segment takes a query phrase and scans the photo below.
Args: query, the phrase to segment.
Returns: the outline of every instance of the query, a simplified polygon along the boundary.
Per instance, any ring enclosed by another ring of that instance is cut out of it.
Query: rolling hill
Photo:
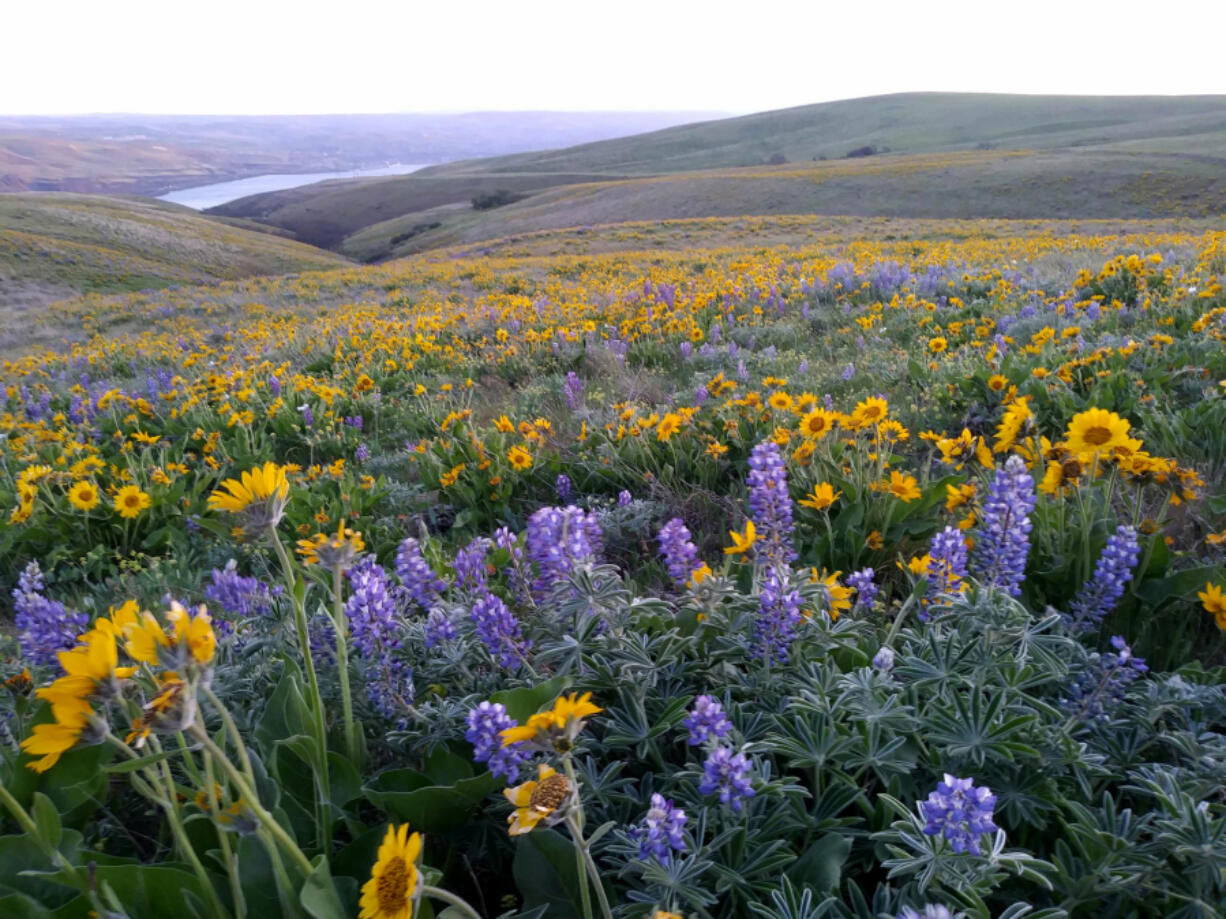
[[[1090,218],[1201,216],[1226,213],[1226,96],[1149,97],[1082,97],[915,93],[834,102],[682,126],[556,150],[458,162],[424,169],[409,176],[316,185],[233,201],[218,213],[264,221],[364,261],[379,261],[439,246],[465,245],[533,231],[650,220],[778,214],[834,214],[921,217]],[[476,211],[469,200],[491,190],[507,192],[507,206]]]
[[[149,199],[94,196],[63,193],[0,194],[0,304],[8,321],[19,311],[79,293],[128,291],[186,283],[199,283],[252,276],[342,267],[350,263],[339,255],[297,242],[259,224],[205,217],[190,209]]]

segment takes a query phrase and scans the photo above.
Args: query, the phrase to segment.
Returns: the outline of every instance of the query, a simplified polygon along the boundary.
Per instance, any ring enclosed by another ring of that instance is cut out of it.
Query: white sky
[[[1226,93],[1226,72],[1218,47],[1226,28],[1224,0],[1057,0],[741,0],[617,0],[600,4],[587,0],[331,0],[3,0],[0,16],[0,114],[127,111],[158,113],[308,113],[499,110],[711,110],[745,112],[889,92],[923,90],[1109,94]]]

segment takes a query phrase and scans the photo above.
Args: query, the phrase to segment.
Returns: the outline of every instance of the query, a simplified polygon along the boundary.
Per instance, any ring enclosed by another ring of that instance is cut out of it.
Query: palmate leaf
[[[975,692],[967,697],[960,694],[953,697],[951,704],[938,707],[927,715],[926,733],[933,744],[943,748],[948,756],[956,760],[966,760],[981,768],[989,757],[1012,761],[1017,756],[1037,758],[1039,754],[1035,748],[1012,739],[1037,719],[1036,715],[1028,714],[1009,716],[1006,706],[1006,694]]]

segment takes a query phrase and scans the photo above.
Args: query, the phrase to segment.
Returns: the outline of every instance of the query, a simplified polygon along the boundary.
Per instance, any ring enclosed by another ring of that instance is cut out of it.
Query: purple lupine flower
[[[335,639],[336,634],[334,624],[330,616],[324,613],[313,616],[308,625],[308,640],[311,655],[313,660],[320,664],[331,664],[335,659],[336,654]]]
[[[411,598],[424,609],[429,609],[437,602],[440,592],[446,588],[446,583],[438,577],[423,556],[418,540],[409,537],[402,542],[396,555],[396,573]]]
[[[905,907],[897,914],[896,919],[954,919],[954,916],[946,906],[939,904],[926,904],[920,912],[910,907]]]
[[[559,501],[568,502],[572,495],[572,484],[570,478],[564,473],[560,473],[555,480],[555,490]]]
[[[878,593],[879,589],[875,581],[875,572],[873,568],[868,567],[851,573],[846,578],[847,585],[856,590],[856,605],[866,609],[871,608]]]
[[[754,624],[754,633],[751,645],[751,652],[755,657],[768,661],[786,662],[788,658],[788,649],[795,636],[795,630],[802,620],[800,609],[803,599],[798,591],[788,589],[786,569],[775,568],[771,572],[761,590],[759,611]]]
[[[529,646],[522,636],[519,622],[500,598],[487,593],[474,603],[470,613],[470,618],[475,627],[478,636],[484,644],[492,658],[503,667],[508,668],[523,660],[525,652]]]
[[[537,595],[545,595],[557,584],[565,580],[578,565],[595,560],[599,549],[600,529],[595,517],[572,505],[564,508],[550,507],[541,508],[529,517],[527,532],[527,557],[537,568],[537,577],[532,586]]]
[[[704,764],[704,776],[699,785],[699,792],[705,795],[718,793],[721,803],[727,804],[738,814],[743,808],[742,800],[756,796],[749,780],[751,765],[747,757],[742,753],[733,753],[731,748],[720,746],[711,751]]]
[[[457,576],[456,587],[482,593],[486,591],[486,557],[490,544],[488,538],[478,537],[470,541],[467,546],[457,552],[454,559],[454,569]]]
[[[921,816],[928,822],[922,831],[927,835],[944,837],[956,853],[970,852],[976,855],[980,854],[980,836],[999,830],[992,820],[996,798],[987,787],[975,787],[971,778],[961,779],[946,773],[944,779],[919,807]]]
[[[698,566],[697,558],[698,554],[696,546],[691,542],[691,533],[680,518],[673,518],[662,527],[658,535],[659,552],[664,558],[670,576],[678,586],[688,585],[694,571]]]
[[[429,611],[425,627],[425,648],[432,648],[453,641],[457,635],[456,625],[443,609],[437,607]]]
[[[797,557],[790,541],[793,529],[792,504],[788,489],[787,474],[779,447],[772,441],[766,440],[753,447],[749,460],[750,471],[747,480],[751,515],[759,534],[757,558],[776,565],[789,563]]]
[[[396,607],[386,572],[371,556],[359,561],[345,572],[350,584],[351,593],[345,605],[345,611],[350,627],[352,645],[364,656],[373,660],[382,656],[386,651],[399,645],[399,627],[396,617]]]
[[[574,372],[572,371],[567,373],[563,386],[563,389],[569,411],[575,411],[582,403],[584,387],[581,378]]]
[[[692,357],[693,347],[691,342],[687,341],[683,341],[680,345],[680,353],[682,360],[687,361]]]
[[[303,404],[300,408],[304,423],[308,427],[312,427],[316,421],[312,410],[309,405]]]
[[[967,573],[967,552],[963,534],[956,528],[948,526],[933,537],[930,547],[930,559],[926,574],[931,587],[930,593],[937,597],[961,592]],[[928,617],[927,612],[920,612],[920,618],[925,621]]]
[[[1029,548],[1029,537],[1032,527],[1029,516],[1035,507],[1036,498],[1034,482],[1021,457],[1013,455],[996,471],[981,512],[980,523],[975,532],[974,573],[983,584],[1000,587],[1014,597],[1020,595]]]
[[[360,432],[363,430],[364,420],[361,415],[345,416],[343,422],[345,426],[351,427]]]
[[[508,715],[503,704],[483,701],[468,712],[465,738],[474,747],[473,758],[475,762],[488,764],[491,774],[504,776],[510,783],[517,782],[521,766],[531,758],[522,741],[503,746],[500,735],[502,731],[517,726],[517,722]]]
[[[509,556],[507,564],[504,569],[509,587],[517,598],[526,602],[531,602],[529,578],[525,571],[523,550],[519,544],[517,535],[505,526],[498,529],[494,535],[494,544],[498,548],[506,551]]]
[[[718,700],[709,695],[703,694],[695,699],[694,706],[683,721],[683,725],[689,733],[687,744],[691,746],[699,746],[710,741],[722,740],[730,732],[732,725]]]
[[[685,811],[674,806],[672,801],[657,793],[653,793],[650,807],[640,825],[631,828],[628,835],[639,843],[639,859],[648,860],[653,856],[663,864],[670,860],[672,852],[683,852],[687,849],[683,833],[687,818]]]
[[[1071,605],[1071,614],[1068,618],[1074,627],[1085,627],[1099,623],[1115,607],[1132,578],[1140,553],[1140,548],[1136,531],[1132,526],[1120,525],[1109,539],[1099,558],[1092,578],[1082,586]]]
[[[365,681],[368,697],[375,710],[385,718],[396,723],[402,729],[408,725],[407,716],[414,697],[413,671],[408,662],[388,654],[383,654],[367,672]]]
[[[269,377],[268,386],[270,391],[274,397],[279,397],[281,393],[281,384],[277,376],[274,375]]]
[[[31,560],[19,576],[18,585],[12,592],[15,614],[14,624],[18,632],[18,639],[22,657],[37,665],[55,664],[57,652],[71,649],[76,645],[78,636],[86,631],[89,621],[87,614],[69,610],[61,603],[45,596],[43,575],[37,562]]]
[[[887,674],[893,669],[895,661],[895,655],[892,649],[887,646],[882,646],[872,659],[872,667],[883,674]]]
[[[695,404],[700,405],[704,404],[710,398],[710,393],[706,386],[699,386],[695,392]]]
[[[627,507],[631,504],[633,499],[631,493],[627,490],[623,490],[619,492],[618,499],[618,505],[621,507]]]
[[[1116,652],[1094,653],[1087,668],[1079,673],[1069,689],[1069,697],[1061,700],[1061,704],[1076,720],[1088,722],[1107,722],[1122,701],[1129,685],[1149,670],[1143,658],[1135,657],[1122,636],[1115,636],[1110,641]]]
[[[855,374],[855,368],[854,363],[848,363],[840,375],[840,379],[845,382],[850,381]]]
[[[354,458],[355,462],[359,465],[363,464],[369,460],[370,456],[370,451],[366,443],[362,441],[355,450]]]
[[[236,560],[230,559],[224,569],[212,569],[211,582],[204,587],[204,598],[223,611],[233,616],[245,618],[270,614],[275,597],[283,591],[280,585],[270,587],[255,577],[245,577],[238,574]]]

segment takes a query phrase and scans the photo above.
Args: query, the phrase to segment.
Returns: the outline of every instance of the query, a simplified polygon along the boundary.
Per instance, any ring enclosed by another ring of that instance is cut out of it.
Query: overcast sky
[[[889,92],[923,90],[1111,94],[1226,93],[1226,74],[1218,46],[1226,28],[1226,1],[1169,0],[1159,3],[1087,0],[929,0],[852,0],[744,0],[740,2],[541,0],[384,0],[294,0],[5,0],[0,18],[0,114],[127,111],[158,113],[311,113],[546,109],[565,110],[698,110],[745,112]]]

